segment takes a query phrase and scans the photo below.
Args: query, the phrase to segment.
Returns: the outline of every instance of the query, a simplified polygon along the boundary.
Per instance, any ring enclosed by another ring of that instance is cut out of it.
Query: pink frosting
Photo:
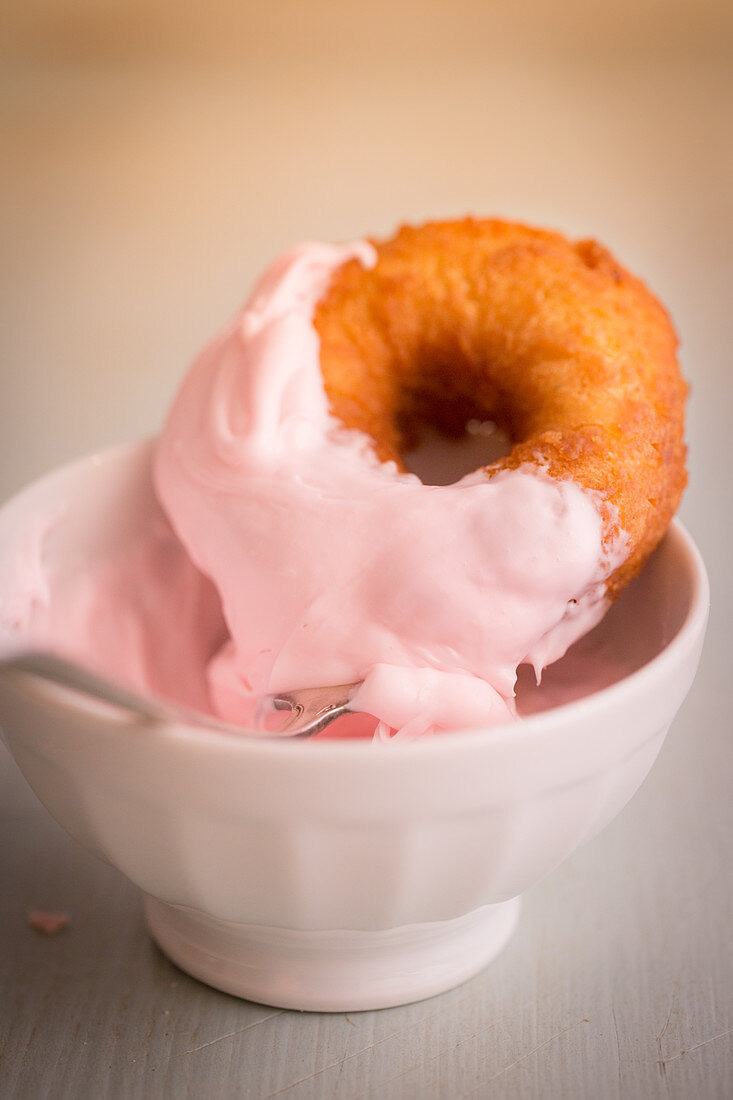
[[[319,343],[311,316],[335,269],[352,256],[368,266],[375,261],[371,245],[360,242],[346,245],[306,244],[281,257],[265,274],[245,307],[200,355],[184,381],[157,446],[153,473],[159,499],[195,564],[212,579],[220,595],[230,637],[208,667],[212,699],[219,714],[234,721],[247,719],[250,694],[363,680],[354,704],[379,719],[377,736],[416,736],[431,730],[475,726],[505,720],[512,713],[517,665],[529,661],[539,671],[600,620],[606,608],[605,579],[627,554],[626,536],[609,537],[609,505],[569,480],[553,480],[540,468],[527,466],[489,478],[479,470],[448,486],[427,485],[390,463],[379,463],[369,438],[344,428],[330,414],[319,365]]]
[[[538,672],[597,622],[605,611],[604,581],[626,553],[625,537],[608,538],[608,505],[571,481],[555,481],[536,466],[497,474],[472,473],[451,485],[428,485],[376,458],[370,439],[344,428],[331,416],[321,376],[313,310],[337,267],[354,256],[367,266],[375,260],[369,243],[306,244],[281,257],[265,274],[245,307],[199,356],[178,394],[155,453],[154,472],[157,495],[194,562],[217,586],[231,637],[209,666],[210,693],[220,714],[235,721],[248,719],[250,694],[364,680],[353,704],[379,719],[378,735],[416,736],[429,730],[483,725],[512,715],[517,664],[528,660]]]
[[[132,531],[115,545],[89,552],[86,546],[75,545],[73,554],[54,552],[54,530],[69,525],[75,502],[68,501],[59,505],[52,519],[36,517],[14,540],[11,536],[0,548],[0,657],[33,648],[61,654],[118,682],[150,695],[167,697],[204,711],[210,710],[208,686],[202,669],[226,636],[217,596],[209,581],[195,570],[163,514],[143,514]]]

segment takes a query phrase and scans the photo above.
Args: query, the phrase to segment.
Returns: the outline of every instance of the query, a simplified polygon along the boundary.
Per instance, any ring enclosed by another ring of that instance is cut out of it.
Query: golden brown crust
[[[667,313],[650,291],[595,241],[571,242],[562,235],[502,221],[469,219],[403,227],[389,242],[374,242],[379,259],[371,270],[352,260],[338,271],[314,315],[321,342],[321,367],[332,410],[343,423],[371,435],[382,458],[400,461],[421,423],[430,422],[449,433],[461,431],[469,418],[493,419],[509,429],[515,446],[506,457],[486,469],[488,476],[523,463],[545,465],[554,477],[567,477],[600,493],[617,508],[621,526],[631,538],[630,558],[608,579],[609,594],[614,597],[637,572],[662,537],[678,505],[686,480],[683,434],[686,387],[676,359],[677,338]]]

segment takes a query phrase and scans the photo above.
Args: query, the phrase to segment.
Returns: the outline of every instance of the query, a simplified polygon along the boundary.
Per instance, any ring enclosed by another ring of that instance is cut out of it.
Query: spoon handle
[[[255,706],[255,728],[250,729],[227,722],[189,707],[145,696],[114,682],[71,660],[46,652],[24,652],[0,659],[0,672],[19,673],[49,682],[126,711],[146,723],[177,722],[251,738],[285,739],[310,736],[318,732],[349,709],[349,699],[357,684],[339,685],[334,687],[302,689],[259,697]],[[267,729],[264,724],[268,716],[283,709],[291,712],[283,723],[275,729]]]

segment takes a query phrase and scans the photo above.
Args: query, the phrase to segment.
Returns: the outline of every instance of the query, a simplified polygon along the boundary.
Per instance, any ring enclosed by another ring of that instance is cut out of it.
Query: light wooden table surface
[[[705,555],[713,586],[713,615],[699,677],[647,782],[617,822],[526,896],[519,929],[507,949],[487,970],[461,988],[415,1006],[351,1015],[298,1014],[250,1004],[210,990],[177,970],[153,947],[143,924],[139,895],[117,872],[84,852],[53,823],[0,748],[0,1095],[18,1100],[189,1097],[380,1098],[724,1098],[733,1096],[733,756],[730,713],[731,493],[733,166],[730,24],[719,6],[700,6],[708,22],[684,22],[685,3],[666,7],[662,31],[643,5],[620,5],[627,23],[576,29],[506,25],[499,41],[476,4],[460,0],[444,33],[433,2],[408,55],[383,41],[367,15],[329,40],[328,4],[315,4],[315,33],[303,51],[283,23],[281,51],[271,27],[218,65],[207,54],[137,58],[131,33],[100,59],[68,38],[60,60],[35,42],[33,26],[1,77],[9,139],[1,214],[5,241],[4,346],[0,374],[0,496],[75,454],[154,431],[191,352],[243,297],[258,268],[280,248],[303,236],[334,238],[390,230],[397,221],[472,211],[522,217],[607,241],[668,303],[683,338],[683,362],[693,387],[689,419],[692,476],[682,513]],[[26,927],[26,909],[62,909],[72,914],[70,928],[50,939]]]

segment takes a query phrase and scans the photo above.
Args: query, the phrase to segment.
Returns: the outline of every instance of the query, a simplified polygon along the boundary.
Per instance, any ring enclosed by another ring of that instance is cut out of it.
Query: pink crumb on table
[[[27,911],[26,918],[28,926],[41,933],[47,935],[53,935],[66,928],[70,920],[69,914],[58,911],[34,911]]]

